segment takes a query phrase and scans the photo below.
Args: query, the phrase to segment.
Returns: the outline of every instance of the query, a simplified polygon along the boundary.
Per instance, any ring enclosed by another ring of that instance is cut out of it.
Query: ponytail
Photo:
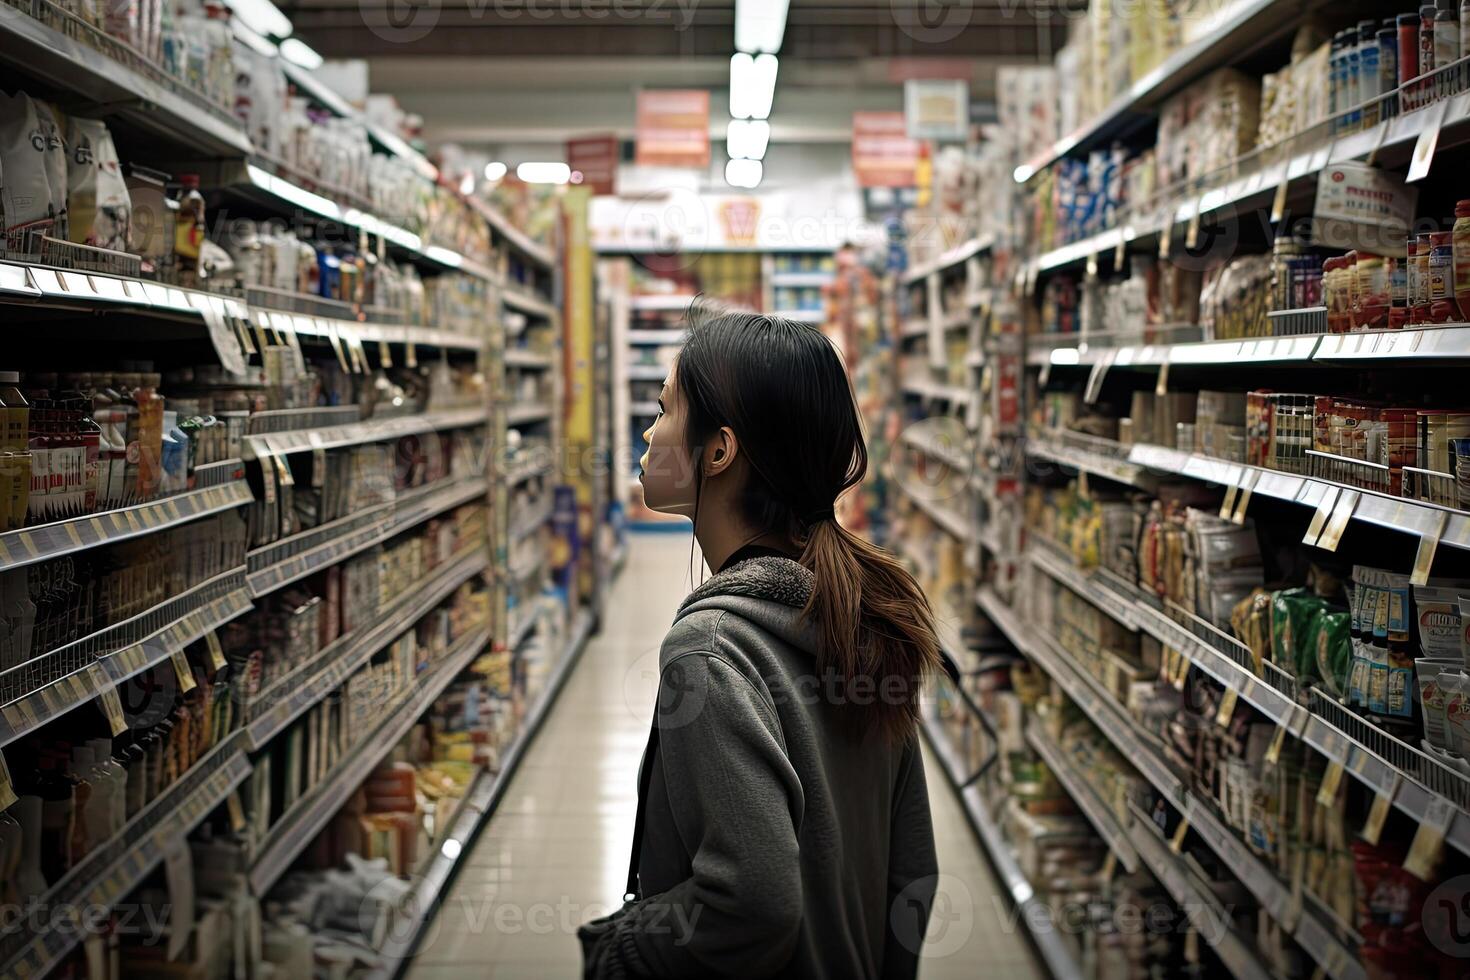
[[[876,730],[886,741],[901,742],[911,735],[918,720],[919,692],[927,674],[941,665],[933,612],[927,597],[907,569],[892,556],[827,518],[811,525],[799,561],[814,574],[814,589],[802,615],[815,626],[818,635],[817,674],[838,678],[848,695],[842,702],[859,710],[849,712],[853,724],[863,734]]]

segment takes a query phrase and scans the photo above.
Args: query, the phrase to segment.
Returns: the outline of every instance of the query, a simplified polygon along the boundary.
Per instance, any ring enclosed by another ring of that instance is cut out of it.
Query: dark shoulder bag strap
[[[640,897],[639,869],[645,821],[645,812],[658,745],[658,724],[656,716],[651,725],[651,730],[640,768],[638,797],[628,873],[624,898],[625,903],[635,901]]]

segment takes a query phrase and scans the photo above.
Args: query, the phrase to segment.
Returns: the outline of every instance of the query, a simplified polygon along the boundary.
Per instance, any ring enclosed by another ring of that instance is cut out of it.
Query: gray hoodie
[[[851,734],[815,671],[815,632],[799,616],[813,586],[810,572],[789,558],[762,557],[746,560],[712,577],[685,600],[662,646],[656,739],[642,765],[651,766],[639,871],[639,899],[614,919],[592,955],[594,975],[658,977],[912,978],[936,883],[937,869],[923,767],[915,737],[901,747]]]

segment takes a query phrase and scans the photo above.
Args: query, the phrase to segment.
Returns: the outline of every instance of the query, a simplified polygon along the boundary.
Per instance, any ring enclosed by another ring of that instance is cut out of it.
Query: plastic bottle
[[[1458,62],[1461,55],[1460,38],[1461,28],[1456,0],[1437,0],[1435,19],[1435,64],[1438,69]],[[1460,90],[1455,72],[1442,73],[1438,81],[1437,91],[1442,98]]]
[[[205,202],[200,190],[200,177],[196,174],[184,174],[179,177],[182,191],[175,229],[175,253],[184,285],[192,285],[199,275],[200,252],[206,229]]]
[[[1379,92],[1385,97],[1394,91],[1398,83],[1398,53],[1397,32],[1394,20],[1390,18],[1382,23],[1377,33],[1380,75]],[[1385,98],[1380,101],[1380,117],[1387,118],[1397,114],[1397,99]]]
[[[1429,271],[1429,297],[1430,305],[1429,316],[1430,322],[1439,323],[1454,322],[1458,317],[1458,310],[1455,303],[1455,276],[1452,237],[1452,232],[1436,232],[1430,234]]]
[[[1362,123],[1362,111],[1359,105],[1362,100],[1361,90],[1362,86],[1360,55],[1357,30],[1350,28],[1342,32],[1344,47],[1345,102],[1343,108],[1346,112],[1344,127],[1349,132],[1358,130]]]
[[[1419,52],[1418,69],[1420,77],[1431,75],[1437,66],[1435,50],[1436,40],[1434,24],[1437,7],[1433,4],[1424,4],[1420,6],[1419,27]],[[1422,106],[1433,100],[1435,96],[1436,80],[1427,77],[1417,88],[1416,104]]]
[[[1418,236],[1413,256],[1413,265],[1411,284],[1412,289],[1410,313],[1410,323],[1430,323],[1431,302],[1430,297],[1430,275],[1429,262],[1431,249],[1430,236],[1426,233]]]
[[[1347,104],[1345,69],[1345,31],[1339,31],[1330,41],[1328,88],[1330,130],[1335,133],[1345,129],[1345,121],[1342,115],[1346,110]]]
[[[1359,97],[1363,105],[1361,111],[1362,126],[1367,127],[1376,125],[1381,116],[1378,101],[1380,90],[1379,48],[1377,38],[1376,21],[1361,21],[1358,28]]]
[[[1388,325],[1390,329],[1401,329],[1408,321],[1408,259],[1393,259],[1390,268],[1390,296],[1391,302]]]
[[[108,738],[97,738],[90,741],[99,770],[106,774],[109,836],[120,831],[126,822],[126,793],[127,771],[112,755],[112,740]]]
[[[29,450],[30,404],[18,388],[19,374],[13,371],[0,371],[0,401],[4,406],[4,424],[0,447],[7,454],[4,470],[8,478],[0,482],[0,491],[6,494],[7,530],[19,528],[26,524],[30,491],[32,458]]]

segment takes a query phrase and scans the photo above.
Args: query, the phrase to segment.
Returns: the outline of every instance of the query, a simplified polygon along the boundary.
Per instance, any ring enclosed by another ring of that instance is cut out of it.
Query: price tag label
[[[179,683],[181,693],[187,693],[195,689],[196,683],[186,656],[183,650],[177,649],[170,654],[170,659]]]
[[[1165,360],[1161,366],[1156,380],[1155,391],[1155,396],[1161,398],[1167,396],[1170,370],[1170,363],[1167,359],[1167,354]]]
[[[1188,820],[1182,817],[1181,818],[1175,832],[1170,840],[1169,847],[1176,855],[1182,852],[1184,841],[1189,829],[1190,825]]]
[[[1242,482],[1240,492],[1234,511],[1230,517],[1231,522],[1237,525],[1243,525],[1247,515],[1249,504],[1254,488],[1258,483],[1262,475],[1260,471],[1250,469]]]
[[[1183,690],[1186,683],[1191,665],[1191,661],[1187,655],[1181,651],[1176,666],[1176,672],[1172,680],[1174,686],[1176,690]]]
[[[1271,209],[1270,218],[1271,224],[1278,224],[1284,219],[1290,181],[1288,167],[1283,165],[1281,178],[1274,195]]]
[[[1039,373],[1038,384],[1041,389],[1045,390],[1049,383],[1049,378],[1052,366],[1051,362],[1048,361],[1042,365]]]
[[[1433,529],[1421,535],[1411,575],[1411,584],[1419,586],[1427,585],[1430,572],[1440,539],[1447,525],[1449,512],[1440,512]]]
[[[223,653],[221,644],[217,634],[213,629],[204,634],[212,671],[216,673],[227,666],[227,661]]]
[[[242,804],[237,791],[231,790],[226,799],[226,806],[231,827],[236,834],[245,831],[247,824]]]
[[[1115,248],[1113,258],[1114,271],[1121,273],[1126,260],[1127,242],[1132,236],[1132,226],[1125,226],[1120,232]]]
[[[1332,513],[1339,495],[1339,488],[1332,486],[1327,486],[1305,535],[1303,539],[1304,544],[1315,545]]]
[[[1084,402],[1089,405],[1095,404],[1100,395],[1103,384],[1116,356],[1116,351],[1109,350],[1096,361],[1091,370],[1084,394]]]
[[[1088,474],[1086,470],[1078,470],[1077,491],[1080,497],[1087,499],[1091,498]]]
[[[1439,137],[1449,105],[1449,99],[1442,99],[1432,106],[1424,118],[1423,126],[1416,142],[1408,171],[1405,178],[1405,183],[1414,183],[1427,176],[1436,151]]]
[[[1266,765],[1274,766],[1278,764],[1288,730],[1284,727],[1278,727],[1268,748],[1265,758]]]
[[[284,487],[294,486],[294,478],[290,467],[283,456],[271,456],[279,477],[280,485]]]
[[[1185,245],[1187,251],[1193,251],[1197,247],[1201,221],[1201,207],[1202,201],[1197,201],[1194,208],[1186,230]]]
[[[352,367],[348,361],[334,321],[326,320],[319,320],[318,324],[325,324],[328,341],[335,354],[341,369],[344,374],[354,373]]]
[[[129,730],[123,711],[118,693],[115,687],[108,685],[102,689],[99,695],[99,700],[104,714],[108,722],[113,738]]]
[[[17,802],[17,797],[13,789],[11,778],[5,760],[3,753],[0,753],[0,812],[2,812]]]
[[[1089,253],[1086,260],[1085,271],[1086,278],[1095,279],[1099,276],[1099,266],[1098,253],[1094,251]]]
[[[405,366],[415,370],[418,366],[418,360],[416,350],[416,345],[412,339],[406,340],[405,351]]]
[[[393,367],[393,361],[391,351],[391,346],[385,338],[378,341],[378,350],[380,361],[380,367],[384,369],[389,369]]]
[[[1232,687],[1226,687],[1216,715],[1216,723],[1221,727],[1228,727],[1232,719],[1239,695],[1238,691]]]
[[[1233,513],[1239,489],[1239,485],[1233,482],[1227,485],[1226,492],[1218,513],[1219,518],[1223,520],[1228,520]]]
[[[1316,798],[1317,805],[1330,809],[1336,806],[1344,772],[1344,767],[1341,762],[1332,761],[1328,766],[1322,778]]]
[[[1331,517],[1315,546],[1334,553],[1342,536],[1345,531],[1361,495],[1355,490],[1342,490]]]
[[[1406,871],[1425,881],[1432,880],[1442,855],[1444,840],[1455,817],[1455,806],[1447,800],[1436,796],[1429,801],[1403,866]]]
[[[1105,883],[1110,882],[1115,875],[1118,861],[1116,852],[1110,850],[1106,857],[1100,873],[1101,880]]]
[[[1383,828],[1402,783],[1402,774],[1394,772],[1392,781],[1387,789],[1378,792],[1375,796],[1368,815],[1360,834],[1365,841],[1376,846],[1379,842]]]
[[[1158,257],[1160,261],[1167,261],[1169,257],[1172,246],[1172,223],[1167,219],[1159,233]]]

